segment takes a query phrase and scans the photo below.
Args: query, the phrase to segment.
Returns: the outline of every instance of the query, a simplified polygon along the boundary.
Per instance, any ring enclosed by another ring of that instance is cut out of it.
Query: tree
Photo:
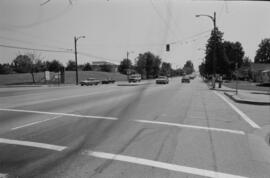
[[[90,63],[86,63],[83,67],[82,70],[85,71],[92,71],[92,67]]]
[[[13,60],[14,70],[19,73],[30,73],[32,77],[33,83],[35,83],[35,77],[34,73],[35,73],[46,70],[45,69],[45,65],[42,61],[41,59],[41,55],[37,55],[37,54],[33,52],[34,53],[30,53],[23,55],[19,55]]]
[[[248,68],[251,64],[252,63],[250,58],[246,56],[243,58],[243,61],[242,66],[247,66]]]
[[[51,61],[46,61],[47,70],[51,71],[52,72],[58,72],[63,68],[65,67],[58,61],[54,59],[54,60],[50,62]]]
[[[243,62],[244,53],[243,48],[240,42],[236,42],[224,41],[223,43],[226,56],[229,62],[229,64],[227,70],[228,71],[225,71],[226,74],[231,75],[235,70],[236,65],[237,63],[237,68],[240,68],[242,66]]]
[[[206,47],[205,66],[205,70],[206,74],[215,74],[213,73],[222,74],[227,74],[228,72],[229,62],[224,50],[223,41],[222,36],[223,38],[223,33],[216,28],[215,30],[212,30],[210,38],[208,40]]]
[[[205,63],[202,62],[199,66],[199,72],[201,76],[205,77],[206,75],[205,67]]]
[[[27,55],[19,55],[13,60],[14,70],[15,72],[20,73],[30,73],[32,67],[32,63],[31,58]]]
[[[159,75],[161,60],[159,56],[156,56],[150,52],[147,52],[143,54],[139,54],[137,63],[137,67],[136,67],[138,72],[144,77],[148,79],[151,78],[155,78]]]
[[[267,39],[263,39],[259,45],[259,49],[256,52],[255,61],[254,59],[255,63],[270,63],[270,38],[265,38]]]
[[[160,73],[160,75],[165,76],[171,76],[172,72],[172,68],[170,63],[164,62],[163,62],[161,66]]]
[[[8,63],[4,64],[0,64],[0,74],[9,74],[13,73],[13,71],[12,66]]]
[[[123,59],[118,67],[118,71],[123,74],[127,75],[129,70],[131,70],[133,68],[131,60],[127,59]]]
[[[185,66],[184,64],[183,70],[186,74],[190,74],[194,72],[194,66],[191,60],[187,60],[189,61],[186,61]]]
[[[69,71],[76,71],[76,65],[75,61],[71,60],[69,60],[67,64],[66,70]]]

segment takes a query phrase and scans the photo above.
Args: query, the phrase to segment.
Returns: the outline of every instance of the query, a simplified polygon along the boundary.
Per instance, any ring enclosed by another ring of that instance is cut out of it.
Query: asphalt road
[[[222,94],[224,93],[210,90],[198,77],[189,84],[181,84],[180,78],[171,79],[170,85],[157,85],[152,82],[148,84],[137,86],[126,86],[108,85],[88,87],[72,86],[67,87],[11,88],[0,88],[0,177],[33,177],[112,178],[188,178],[212,177],[223,178],[241,178],[245,177],[260,178],[270,178],[270,153],[268,144],[270,127],[270,111],[269,106],[258,106],[235,104]]]

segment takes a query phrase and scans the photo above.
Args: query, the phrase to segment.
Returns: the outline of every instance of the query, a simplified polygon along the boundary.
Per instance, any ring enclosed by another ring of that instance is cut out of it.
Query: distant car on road
[[[106,84],[115,83],[115,80],[110,78],[109,79],[105,79],[101,81],[102,84]]]
[[[188,76],[183,76],[181,82],[184,83],[190,83],[190,77]]]
[[[100,84],[100,80],[93,78],[89,78],[80,82],[80,85],[82,86],[86,85],[85,86],[93,85],[97,85]]]
[[[130,76],[129,74],[128,81],[129,83],[134,82],[140,82],[141,80],[141,75],[139,74],[131,74]]]
[[[156,79],[156,84],[168,84],[169,82],[169,81],[168,77],[164,76],[160,76],[160,77]]]

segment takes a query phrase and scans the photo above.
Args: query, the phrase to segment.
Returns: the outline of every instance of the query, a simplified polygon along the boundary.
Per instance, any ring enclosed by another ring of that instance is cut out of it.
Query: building
[[[248,79],[253,81],[254,82],[258,82],[258,83],[262,82],[262,72],[268,70],[270,70],[270,64],[260,63],[251,63],[250,66],[242,66],[238,71],[238,75],[239,75],[241,79]]]
[[[92,64],[93,70],[96,71],[101,71],[103,66],[110,66],[111,72],[117,72],[118,70],[118,65],[110,62],[104,61],[93,61]]]

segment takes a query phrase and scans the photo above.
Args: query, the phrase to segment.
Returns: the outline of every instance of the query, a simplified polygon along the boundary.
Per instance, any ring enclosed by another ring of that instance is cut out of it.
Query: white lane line
[[[62,151],[68,147],[55,145],[42,143],[36,142],[26,141],[16,140],[1,138],[0,139],[0,145],[1,143],[4,144],[20,145],[23,146],[34,147],[39,148],[52,150],[57,151]]]
[[[224,96],[219,93],[215,91],[214,92],[214,93],[227,103],[230,107],[240,115],[246,122],[254,128],[260,129],[261,127],[258,125],[252,120],[244,113],[239,109],[227,100]]]
[[[236,134],[245,135],[245,132],[236,130],[225,129],[219,128],[207,127],[191,125],[181,124],[175,123],[163,122],[157,121],[141,120],[134,120],[137,122],[144,123],[155,124],[171,126],[179,127],[183,128],[187,128],[203,130],[208,130],[222,132],[231,133]]]
[[[57,119],[63,116],[57,116],[52,118],[51,118],[39,121],[33,122],[23,125],[12,128],[11,130],[15,130],[30,126],[38,124],[52,120]]]
[[[8,178],[8,174],[6,174],[0,173],[0,178]]]
[[[53,115],[64,116],[73,117],[86,118],[99,119],[114,120],[118,120],[118,118],[114,117],[97,116],[86,115],[74,114],[63,113],[51,112],[40,111],[26,110],[16,109],[0,108],[0,111],[16,112],[31,113],[38,114]]]
[[[216,178],[248,178],[242,176],[234,175],[225,173],[202,169],[184,166],[173,164],[146,159],[117,154],[113,154],[109,153],[92,151],[84,151],[82,154],[98,158],[121,161],[131,163],[138,164],[140,165],[154,167],[168,170],[173,171],[185,173],[207,177]]]

